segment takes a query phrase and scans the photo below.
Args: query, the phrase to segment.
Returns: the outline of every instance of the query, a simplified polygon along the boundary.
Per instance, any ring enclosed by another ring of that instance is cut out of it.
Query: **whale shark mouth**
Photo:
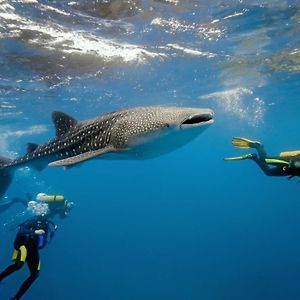
[[[213,115],[212,113],[208,113],[206,114],[197,114],[190,116],[187,118],[182,122],[180,127],[184,128],[186,127],[190,127],[206,125],[213,123]]]

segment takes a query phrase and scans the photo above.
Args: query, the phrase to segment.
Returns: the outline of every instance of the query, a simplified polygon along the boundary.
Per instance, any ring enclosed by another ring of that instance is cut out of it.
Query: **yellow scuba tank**
[[[45,202],[59,201],[63,201],[64,200],[64,196],[60,195],[47,195],[46,199],[42,200]]]
[[[300,151],[298,150],[294,151],[285,151],[280,153],[280,157],[290,157],[300,155]]]
[[[48,202],[63,201],[65,199],[63,195],[48,195],[44,193],[39,193],[36,198],[36,199],[44,202]]]

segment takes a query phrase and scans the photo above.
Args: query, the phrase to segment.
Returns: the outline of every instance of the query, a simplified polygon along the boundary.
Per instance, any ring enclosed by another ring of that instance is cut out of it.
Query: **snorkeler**
[[[256,149],[257,153],[247,154],[242,156],[225,158],[223,159],[228,160],[239,160],[250,159],[257,163],[257,164],[261,169],[267,176],[289,176],[289,179],[295,176],[300,176],[300,151],[293,151],[281,152],[279,156],[269,157],[267,155],[262,144],[259,142],[240,137],[235,137],[231,140],[233,145],[239,148],[251,148]]]
[[[6,268],[0,275],[0,282],[5,278],[16,271],[20,269],[26,261],[30,271],[30,275],[23,283],[15,296],[10,300],[19,300],[30,287],[34,281],[38,278],[40,269],[40,265],[39,250],[45,247],[48,241],[53,238],[57,227],[53,222],[47,219],[42,215],[27,220],[19,225],[19,230],[16,236],[14,243],[14,249],[12,257],[14,263]]]

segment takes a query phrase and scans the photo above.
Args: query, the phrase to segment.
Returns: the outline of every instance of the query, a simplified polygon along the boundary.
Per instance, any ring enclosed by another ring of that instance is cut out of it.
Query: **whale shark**
[[[148,106],[126,109],[105,114],[89,120],[79,121],[64,112],[54,111],[52,117],[56,132],[56,137],[43,144],[28,143],[25,156],[14,159],[0,157],[0,197],[4,194],[11,182],[14,170],[26,166],[32,167],[40,171],[47,166],[54,167],[64,167],[69,168],[91,159],[126,159],[137,160],[150,159],[172,151],[195,139],[209,125],[213,123],[214,112],[210,109],[204,108]]]

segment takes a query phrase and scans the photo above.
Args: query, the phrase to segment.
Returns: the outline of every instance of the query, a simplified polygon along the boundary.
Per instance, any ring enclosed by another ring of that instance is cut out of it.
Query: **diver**
[[[47,211],[47,216],[51,218],[55,216],[55,215],[59,215],[61,219],[64,219],[70,212],[75,205],[74,202],[65,199],[65,197],[61,195],[48,195],[44,193],[40,193],[36,195],[36,200],[31,200],[32,196],[28,193],[26,195],[27,200],[16,197],[9,201],[4,202],[0,204],[0,213],[5,211],[9,208],[16,203],[20,203],[21,204],[30,211],[34,208],[38,209],[43,204],[47,204],[49,209]],[[36,215],[36,213],[33,214]]]
[[[47,219],[44,215],[40,215],[27,220],[19,225],[19,229],[14,242],[14,249],[12,257],[14,263],[6,268],[3,272],[0,273],[0,282],[5,278],[16,271],[20,269],[26,261],[30,271],[30,276],[23,282],[16,295],[10,300],[19,300],[30,287],[34,281],[38,278],[40,269],[40,265],[39,250],[45,247],[48,242],[54,237],[54,234],[57,229],[57,225],[56,225],[51,221]]]
[[[49,211],[46,215],[51,218],[55,216],[55,215],[59,215],[61,219],[63,219],[68,216],[71,210],[74,206],[74,202],[64,199],[66,198],[62,195],[48,195],[44,193],[38,193],[36,197],[36,199],[39,203],[43,203],[48,205]]]
[[[66,200],[63,195],[47,195],[44,193],[40,193],[37,195],[35,200],[31,200],[32,197],[28,192],[27,197],[28,201],[17,198],[24,205],[26,209],[21,212],[17,214],[10,220],[2,224],[8,230],[15,230],[20,222],[20,218],[24,220],[24,215],[25,217],[29,214],[31,216],[39,216],[43,215],[48,218],[54,218],[57,214],[62,219],[66,218],[69,214],[72,209],[75,205],[74,202]],[[0,204],[0,213],[5,210],[9,208],[13,200],[11,200],[6,203]],[[19,221],[16,220],[19,219]]]
[[[295,176],[300,176],[300,151],[290,151],[282,152],[277,156],[271,157],[267,156],[263,146],[260,142],[251,140],[241,137],[234,137],[232,140],[232,144],[239,148],[252,148],[256,150],[258,154],[254,153],[248,154],[242,156],[223,158],[226,160],[239,160],[250,159],[254,161],[261,169],[267,176],[286,176],[290,179]]]

